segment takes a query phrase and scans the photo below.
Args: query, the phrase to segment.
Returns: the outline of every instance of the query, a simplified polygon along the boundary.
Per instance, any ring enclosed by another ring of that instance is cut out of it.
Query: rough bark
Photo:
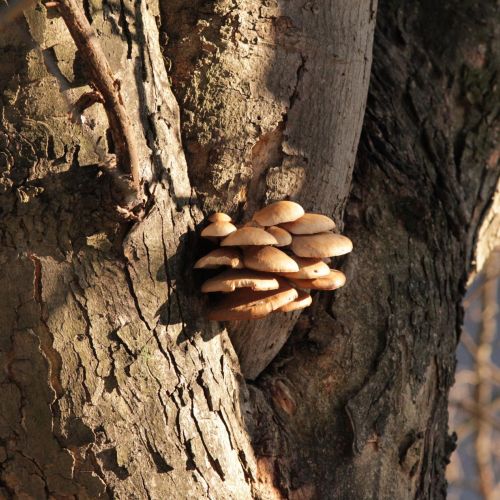
[[[294,400],[293,411],[283,414],[290,460],[276,459],[295,481],[322,498],[441,498],[445,496],[444,469],[454,441],[447,434],[447,392],[453,380],[456,344],[462,320],[461,299],[470,266],[478,226],[489,205],[498,179],[498,39],[495,35],[496,2],[447,2],[437,5],[433,2],[383,2],[380,6],[374,51],[374,64],[364,129],[346,217],[346,231],[355,243],[355,251],[346,261],[344,269],[350,284],[332,297],[322,294],[310,314],[305,313],[285,349],[259,380],[258,387],[271,392],[277,383],[287,388],[287,399]]]
[[[61,18],[38,4],[2,33],[2,172],[1,328],[0,343],[0,496],[19,498],[87,498],[252,497],[255,462],[242,419],[240,403],[245,394],[229,342],[220,327],[202,322],[192,271],[195,224],[202,218],[192,199],[180,138],[178,111],[161,57],[156,19],[159,14],[153,2],[119,2],[84,6],[121,86],[122,95],[133,122],[143,177],[149,197],[149,214],[136,226],[116,222],[110,203],[106,177],[96,167],[111,149],[105,111],[96,105],[87,112],[84,127],[69,124],[67,106],[88,90],[86,73]]]
[[[87,88],[88,77],[61,18],[38,4],[0,34],[2,55],[0,149],[1,186],[0,315],[0,497],[53,498],[438,498],[443,495],[445,462],[450,449],[446,426],[446,395],[453,376],[455,344],[461,319],[460,302],[478,227],[498,178],[498,155],[494,156],[498,94],[493,83],[498,67],[494,49],[495,1],[476,2],[384,2],[381,7],[368,111],[346,219],[356,250],[343,264],[350,283],[340,294],[318,294],[311,310],[270,323],[233,328],[231,334],[247,347],[243,369],[260,373],[295,329],[284,349],[254,383],[245,383],[225,327],[202,320],[204,306],[191,265],[203,246],[194,232],[206,211],[228,209],[239,222],[265,201],[286,197],[298,199],[308,209],[331,214],[341,223],[349,191],[369,75],[376,2],[337,0],[330,2],[164,2],[160,13],[155,1],[84,2],[85,11],[118,79],[136,136],[141,176],[146,182],[148,216],[137,224],[119,222],[110,205],[107,178],[97,167],[112,149],[105,112],[98,104],[86,111],[84,127],[67,122],[68,108]],[[269,344],[255,369],[256,336],[269,331]],[[160,50],[160,41],[183,117],[182,145],[178,112]]]
[[[300,201],[307,210],[317,210],[335,217],[341,227],[343,206],[348,195],[363,116],[369,79],[376,3],[364,0],[324,2],[286,2],[245,0],[236,4],[229,0],[218,0],[209,7],[198,0],[188,1],[162,2],[166,30],[167,54],[171,61],[173,86],[181,107],[183,136],[191,180],[206,211],[221,209],[228,211],[239,221],[246,221],[258,207],[277,199],[290,198]],[[282,314],[251,323],[229,325],[231,338],[239,354],[242,370],[247,378],[254,379],[281,349],[297,319],[297,314]]]

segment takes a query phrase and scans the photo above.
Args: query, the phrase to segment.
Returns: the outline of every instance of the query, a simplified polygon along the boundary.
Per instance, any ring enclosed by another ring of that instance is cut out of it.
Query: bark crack
[[[300,54],[301,61],[297,68],[296,75],[296,81],[292,92],[289,99],[289,103],[288,112],[291,110],[299,96],[299,86],[303,77],[305,70],[307,58],[302,54]],[[286,117],[285,122],[286,124]]]
[[[83,377],[82,384],[85,394],[86,401],[90,404],[92,400],[91,395],[86,383],[87,377],[87,371],[85,366],[79,353],[73,345],[73,352],[75,353],[78,363],[77,370],[80,369],[83,371]]]
[[[172,310],[171,311],[172,303],[171,299],[172,297],[172,286],[168,264],[168,255],[165,237],[164,226],[165,228],[165,222],[161,213],[160,212],[160,217],[162,222],[161,229],[161,236],[163,252],[164,267],[167,284],[167,308],[168,314],[167,321],[167,325],[170,325],[171,316]]]
[[[41,326],[38,337],[40,341],[40,347],[48,364],[49,372],[49,379],[51,386],[55,394],[54,400],[50,403],[53,404],[63,395],[64,391],[60,380],[60,376],[62,365],[62,361],[60,355],[53,347],[54,337],[48,325],[48,313],[43,298],[42,269],[42,265],[40,260],[34,253],[29,253],[28,257],[32,262],[34,267],[33,282],[33,297],[39,308],[40,314],[40,320]]]
[[[194,411],[194,393],[190,388],[189,392],[191,400],[191,415],[199,436],[202,444],[204,448],[208,459],[212,467],[218,475],[223,482],[225,479],[225,475],[220,463],[218,459],[213,457],[206,443],[200,426],[197,418]]]
[[[119,21],[122,27],[123,33],[124,33],[127,45],[127,59],[131,60],[132,56],[132,46],[133,48],[132,40],[132,36],[130,31],[129,24],[127,18],[127,14],[125,5],[124,0],[120,0],[120,12]]]
[[[135,291],[128,263],[126,263],[124,267],[124,271],[125,279],[137,313],[140,320],[146,327],[148,331],[153,330],[144,316],[142,311],[140,305],[137,295]]]
[[[150,255],[149,248],[146,242],[146,239],[144,231],[142,234],[142,241],[146,250],[147,262],[148,273],[150,278],[153,283],[157,282],[156,281],[153,276],[151,270],[151,260]]]
[[[90,347],[95,358],[97,363],[95,371],[96,375],[100,362],[96,349],[94,345],[92,336],[90,332],[91,326],[91,320],[87,308],[86,300],[83,295],[83,291],[75,280],[71,284],[69,288],[77,306],[80,311],[85,322],[85,337],[88,339]],[[73,287],[80,288],[80,293],[85,301],[83,305],[73,289]]]
[[[40,473],[35,475],[44,483],[44,487],[47,498],[50,498],[50,492],[49,488],[43,469],[39,464],[35,458],[27,455],[22,451],[18,448],[16,452],[25,459],[27,460],[34,465],[34,466],[38,471]]]

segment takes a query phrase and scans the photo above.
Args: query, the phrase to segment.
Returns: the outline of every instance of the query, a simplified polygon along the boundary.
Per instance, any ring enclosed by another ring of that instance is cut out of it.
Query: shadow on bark
[[[271,403],[273,411],[258,405],[256,412],[276,416],[279,432],[271,424],[253,435],[258,456],[270,454],[258,444],[267,439],[278,449],[272,459],[278,464],[274,482],[283,492],[318,485],[317,494],[327,499],[348,490],[357,497],[419,495],[430,499],[445,496],[444,468],[454,441],[447,434],[447,393],[453,379],[455,348],[462,320],[461,302],[478,228],[498,180],[498,162],[495,158],[495,136],[498,59],[493,38],[496,3],[457,2],[408,4],[386,1],[380,5],[371,88],[361,145],[345,219],[347,235],[354,241],[355,252],[341,264],[349,283],[334,294],[323,294],[301,315],[286,346],[250,389],[255,398]],[[244,21],[222,11],[179,6],[174,2],[163,6],[169,36],[174,88],[183,112],[183,136],[192,181],[202,196],[205,210],[224,209],[243,219],[258,205],[287,196],[302,202],[307,210],[321,210],[341,220],[352,167],[345,149],[356,150],[355,126],[345,127],[346,115],[324,112],[336,108],[324,93],[343,92],[352,107],[364,102],[355,98],[345,73],[354,63],[342,57],[342,33],[336,46],[323,38],[321,48],[314,42],[325,34],[319,29],[309,31],[307,12],[301,22],[292,2],[265,11],[273,54],[260,54],[267,65],[259,64],[253,75],[235,73],[230,57],[245,54],[245,64],[252,69],[252,50],[244,44],[251,41]],[[267,320],[239,328],[241,340],[236,340],[237,351],[255,361],[266,348],[259,335],[272,331],[284,343],[295,319],[286,327],[277,327]],[[277,105],[268,107],[265,122],[257,105],[244,106],[250,97],[265,103],[267,91]],[[224,128],[229,119],[219,106],[226,106],[243,129]],[[210,73],[210,80],[191,81],[192,73]],[[312,63],[318,52],[332,64]],[[245,86],[247,81],[264,89],[262,95]],[[204,90],[195,101],[193,89]],[[233,85],[223,87],[223,77]]]
[[[247,220],[257,208],[276,199],[291,198],[301,202],[306,209],[332,215],[341,224],[344,204],[348,194],[367,90],[374,6],[336,2],[330,11],[329,6],[266,3],[254,12],[233,10],[220,1],[209,7],[196,2],[163,2],[164,35],[170,39],[166,52],[172,63],[173,87],[181,107],[183,140],[191,179],[206,213],[218,209],[229,212],[238,223]],[[351,455],[352,429],[347,416],[341,409],[357,388],[346,389],[349,371],[345,365],[354,350],[347,340],[349,331],[316,297],[313,307],[300,318],[296,327],[294,347],[274,362],[255,384],[248,384],[254,410],[247,422],[257,456],[262,458],[262,475],[270,479],[281,495],[321,495],[320,478],[326,478],[326,488],[331,487],[330,473],[324,474],[330,458],[330,469]],[[229,324],[228,328],[245,376],[254,380],[283,347],[299,315],[277,315],[257,321]],[[312,375],[320,353],[328,353],[337,365],[333,368],[324,364]],[[325,378],[331,378],[326,389],[309,382],[313,377],[320,385]],[[293,366],[294,375],[285,374],[285,366]],[[318,401],[318,394],[325,394],[325,401]]]
[[[439,44],[426,34],[435,8],[427,2],[417,5],[387,2],[382,3],[369,105],[346,220],[356,251],[341,264],[350,281],[344,290],[315,297],[314,306],[286,325],[272,326],[272,350],[284,343],[292,326],[296,327],[287,345],[256,382],[245,385],[233,372],[232,355],[222,328],[201,319],[204,306],[191,266],[200,251],[193,213],[194,196],[177,195],[168,163],[154,158],[153,178],[162,179],[169,197],[158,197],[153,211],[126,236],[126,265],[112,245],[122,237],[115,223],[108,224],[100,190],[94,192],[96,168],[80,168],[47,177],[46,192],[23,205],[3,196],[6,227],[3,263],[16,262],[1,269],[6,287],[1,312],[8,328],[0,338],[3,395],[0,409],[10,426],[0,425],[1,487],[42,498],[52,492],[64,495],[148,496],[148,487],[172,493],[171,476],[202,494],[205,473],[216,492],[250,484],[243,497],[260,481],[266,494],[294,498],[390,497],[443,497],[442,471],[452,444],[446,436],[446,395],[453,376],[455,346],[461,319],[460,301],[476,230],[498,175],[498,163],[492,164],[494,109],[493,81],[499,66],[490,47],[494,3],[467,5],[467,15],[445,22],[462,4],[451,0],[439,12]],[[184,142],[190,164],[190,177],[205,210],[226,209],[241,220],[262,203],[288,196],[296,197],[309,210],[319,210],[342,220],[363,111],[374,6],[359,1],[359,17],[352,20],[354,2],[335,2],[337,9],[308,4],[260,5],[260,10],[197,2],[165,2],[164,21],[173,32],[173,80],[184,115]],[[137,19],[140,38],[135,38],[121,25],[128,52],[137,41],[147,45],[140,4],[133,11],[122,6],[121,16]],[[155,112],[140,116],[150,149],[155,151]],[[20,187],[38,158],[29,155],[29,141],[23,144],[30,159],[13,174]],[[142,90],[147,72],[135,61],[135,85]],[[249,67],[234,66],[253,45],[254,37],[263,44],[245,59]],[[244,334],[267,333],[268,323],[264,321]],[[140,107],[149,108],[150,96],[139,90]],[[449,36],[460,41],[455,49],[445,42]],[[253,440],[253,450],[246,448],[247,430]],[[18,97],[13,91],[7,112]],[[254,352],[267,348],[255,342]]]

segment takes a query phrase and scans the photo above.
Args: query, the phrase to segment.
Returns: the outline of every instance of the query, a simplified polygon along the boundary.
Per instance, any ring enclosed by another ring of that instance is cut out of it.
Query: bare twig
[[[461,337],[461,341],[465,348],[469,351],[471,355],[475,358],[477,354],[477,346],[472,338],[465,328],[462,332]]]
[[[466,437],[475,432],[475,425],[472,419],[469,419],[460,424],[456,425],[455,432],[457,433],[459,441],[460,440],[464,440]]]
[[[490,421],[483,415],[488,412],[487,408],[492,401],[493,390],[490,380],[491,372],[490,368],[492,347],[494,343],[496,328],[495,320],[497,307],[496,302],[497,282],[490,277],[497,272],[497,264],[500,259],[500,253],[492,253],[486,265],[486,281],[483,287],[483,300],[482,327],[479,334],[475,362],[477,378],[477,384],[475,394],[475,405],[477,409],[477,432],[475,442],[476,461],[479,475],[479,489],[486,500],[493,500],[495,487],[495,480],[492,462],[492,450],[491,446],[493,429]]]
[[[91,82],[103,98],[103,104],[107,114],[117,155],[118,167],[123,171],[130,172],[132,179],[132,187],[137,194],[140,188],[138,155],[132,127],[121,96],[119,82],[114,76],[105,55],[97,41],[97,37],[80,7],[75,0],[59,0],[58,8],[78,49],[81,53],[89,69]]]
[[[493,350],[495,349],[498,306],[497,290],[500,267],[500,250],[492,253],[474,287],[464,302],[470,321],[474,323],[473,334],[465,329],[462,334],[461,342],[472,359],[472,369],[460,369],[456,376],[456,383],[450,401],[450,414],[459,439],[462,443],[461,450],[454,458],[454,466],[450,470],[450,481],[458,491],[466,486],[460,479],[466,471],[460,471],[460,459],[472,452],[474,463],[477,469],[476,491],[486,500],[490,500],[500,498],[500,484],[496,484],[495,469],[500,452],[500,397],[496,397],[495,385],[500,385],[500,367],[496,364]],[[472,438],[470,444],[463,446],[468,435]]]
[[[468,308],[482,293],[482,287],[489,281],[497,281],[500,276],[500,271],[499,273],[497,268],[497,271],[490,276],[487,277],[484,282],[481,283],[472,293],[468,293],[467,297],[464,299],[463,304],[464,308]]]
[[[450,404],[465,411],[471,415],[476,420],[476,427],[480,421],[487,423],[488,427],[495,430],[500,431],[500,421],[494,418],[487,409],[477,405],[476,403],[469,400],[451,400]]]
[[[456,373],[455,379],[455,383],[457,386],[460,385],[470,385],[475,386],[477,382],[477,376],[475,372],[475,371],[464,369],[462,369]]]

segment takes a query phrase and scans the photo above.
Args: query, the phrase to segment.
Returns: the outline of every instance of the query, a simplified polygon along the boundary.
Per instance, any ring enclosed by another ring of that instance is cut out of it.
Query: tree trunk
[[[456,344],[462,318],[460,302],[471,265],[478,228],[488,208],[498,177],[498,42],[495,38],[496,1],[382,2],[377,17],[371,85],[356,168],[353,173],[369,81],[376,1],[288,2],[263,1],[167,2],[120,0],[82,4],[116,77],[133,128],[147,201],[145,218],[135,223],[122,221],[110,197],[110,176],[101,168],[116,148],[104,108],[98,103],[84,112],[84,123],[70,124],[67,111],[89,87],[89,73],[60,15],[38,3],[0,33],[1,60],[0,197],[0,498],[350,498],[444,498],[444,467],[454,444],[447,431],[447,395],[453,376]],[[244,324],[205,322],[203,312],[211,304],[198,292],[202,279],[191,268],[206,247],[196,233],[204,216],[217,208],[227,211],[240,223],[266,202],[287,197],[300,201],[306,209],[331,214],[356,244],[352,255],[340,262],[349,282],[341,291],[316,295],[311,309]]]

